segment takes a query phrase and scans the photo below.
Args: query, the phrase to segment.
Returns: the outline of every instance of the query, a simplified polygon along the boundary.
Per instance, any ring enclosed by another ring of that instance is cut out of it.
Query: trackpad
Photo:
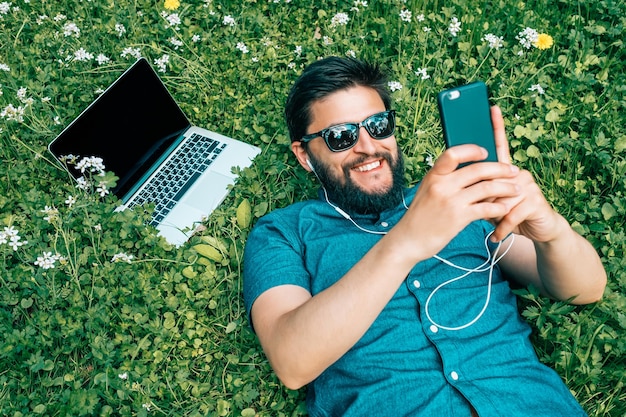
[[[232,178],[213,172],[211,172],[200,178],[181,200],[181,203],[191,206],[203,212],[207,215],[217,207],[222,202],[229,192],[228,186],[235,182]]]

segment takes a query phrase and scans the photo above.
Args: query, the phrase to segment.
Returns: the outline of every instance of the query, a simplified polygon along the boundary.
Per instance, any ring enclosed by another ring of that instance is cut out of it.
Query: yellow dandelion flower
[[[164,4],[164,8],[168,10],[173,10],[177,9],[180,5],[180,1],[178,0],[165,0]]]
[[[536,41],[534,42],[534,46],[542,50],[548,49],[553,46],[554,41],[553,40],[552,36],[551,36],[547,34],[543,33],[538,35]]]

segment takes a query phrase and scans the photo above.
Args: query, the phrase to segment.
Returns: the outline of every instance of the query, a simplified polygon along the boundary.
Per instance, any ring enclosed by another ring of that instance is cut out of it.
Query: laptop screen
[[[68,126],[61,133],[49,146],[50,152],[58,158],[71,154],[80,158],[93,156],[102,157],[106,171],[112,171],[119,179],[116,187],[111,191],[121,198],[147,171],[150,167],[190,124],[188,120],[147,61],[142,57],[126,71]],[[78,179],[82,174],[74,170],[71,174]]]

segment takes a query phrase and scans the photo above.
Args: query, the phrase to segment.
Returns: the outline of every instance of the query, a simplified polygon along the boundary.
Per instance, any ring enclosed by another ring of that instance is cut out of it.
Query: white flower
[[[531,87],[527,90],[531,91],[536,92],[540,95],[543,95],[545,92],[544,88],[539,84],[533,84],[535,85],[531,85]]]
[[[102,197],[103,197],[110,193],[109,192],[106,182],[103,181],[99,182],[97,189],[96,187],[96,192]]]
[[[236,25],[235,19],[231,16],[230,15],[226,15],[223,19],[223,25],[233,27]]]
[[[128,56],[130,56],[138,60],[141,56],[141,52],[139,48],[136,48],[128,47],[122,50],[121,56],[124,58]]]
[[[19,123],[23,122],[23,118],[25,110],[25,108],[21,106],[15,107],[11,104],[8,104],[0,113],[0,118],[4,118],[8,121],[15,121]]]
[[[328,36],[323,36],[323,44],[325,45],[329,45],[333,44],[333,39]]]
[[[117,32],[118,36],[118,37],[122,37],[126,32],[126,29],[124,25],[119,23],[116,23],[115,26],[115,31]]]
[[[169,40],[169,42],[173,45],[175,50],[176,50],[183,45],[183,42],[179,39],[175,37],[171,37]]]
[[[110,62],[110,58],[109,58],[102,53],[97,55],[96,60],[99,65],[103,65]]]
[[[356,58],[356,52],[353,50],[348,50],[346,53],[346,55],[352,57],[352,58]]]
[[[10,72],[10,67],[7,65],[3,63],[0,63],[0,70],[8,72]]]
[[[133,255],[129,255],[125,253],[121,252],[114,255],[111,260],[112,263],[119,262],[125,262],[130,264],[132,260],[134,257]]]
[[[18,89],[17,93],[17,97],[20,101],[25,102],[26,100],[27,89],[24,87],[22,87]]]
[[[404,9],[400,11],[399,15],[401,20],[406,22],[410,22],[412,17],[412,13],[411,11],[407,9]]]
[[[86,179],[85,177],[81,177],[76,180],[77,182],[76,188],[86,191],[89,189],[90,185]]]
[[[3,2],[1,3],[0,4],[0,14],[7,14],[10,10],[11,3],[7,2]]]
[[[525,49],[530,49],[536,41],[538,37],[538,33],[536,30],[529,27],[526,27],[523,31],[519,32],[516,38]]]
[[[118,377],[123,380],[127,380],[128,378],[128,374],[129,373],[125,372],[121,374],[118,374]]]
[[[64,24],[63,29],[63,33],[65,37],[73,36],[77,38],[80,36],[80,30],[76,24],[72,22],[68,22]]]
[[[76,198],[71,195],[70,194],[66,200],[65,199],[65,204],[66,204],[71,208],[76,202]]]
[[[19,231],[12,226],[8,226],[10,227],[4,227],[4,232],[6,236],[10,238],[13,237],[18,236],[19,232]]]
[[[503,43],[503,37],[501,36],[499,37],[493,34],[489,33],[485,35],[484,34],[483,40],[487,42],[488,42],[490,48],[493,49],[499,49],[504,46]]]
[[[100,175],[104,175],[105,171],[105,167],[103,163],[103,159],[99,157],[92,156],[90,157],[85,157],[80,160],[76,165],[76,169],[80,170],[82,174],[86,171]]]
[[[301,45],[297,45],[295,48],[294,53],[299,56],[301,56],[302,52],[302,47]]]
[[[433,30],[429,27],[424,27],[423,30],[425,33],[431,32]]]
[[[60,13],[59,13],[52,19],[56,22],[59,22],[66,19],[66,16]]]
[[[427,72],[427,68],[419,68],[415,71],[415,75],[420,76],[421,80],[426,80],[430,78],[430,76]]]
[[[401,90],[403,87],[401,83],[397,81],[390,81],[389,83],[388,81],[388,86],[392,92],[395,91]]]
[[[19,231],[12,226],[4,227],[3,232],[0,232],[0,244],[6,244],[11,247],[15,251],[17,251],[18,247],[22,246],[28,243],[27,241],[21,241],[21,237],[19,235]]]
[[[453,37],[456,37],[461,30],[461,23],[458,19],[457,17],[453,17],[450,24],[449,25],[448,29],[450,33]]]
[[[154,61],[155,64],[158,68],[160,72],[166,72],[167,64],[169,64],[169,61],[170,57],[168,54],[164,54],[159,58]]]
[[[166,19],[169,25],[169,27],[174,27],[176,31],[180,28],[177,27],[181,24],[181,19],[177,13],[172,13],[174,14],[167,15]]]
[[[434,159],[433,155],[428,154],[425,160],[426,164],[430,167],[433,167],[434,163]]]
[[[49,223],[53,221],[58,218],[59,214],[58,209],[46,205],[44,209],[40,211],[46,215],[42,218],[45,220]]]
[[[425,18],[424,14],[420,14],[416,16],[416,20],[419,22],[423,22],[425,19]]]
[[[13,236],[15,237],[11,237],[9,242],[8,245],[11,246],[14,251],[17,251],[18,247],[22,246],[28,243],[27,241],[20,241],[21,237],[19,236]]]
[[[150,404],[146,403],[145,403],[141,405],[143,406],[142,407],[145,409],[147,410],[145,411],[150,411]]]
[[[40,267],[44,269],[50,269],[55,267],[56,262],[63,259],[60,255],[56,254],[53,255],[52,252],[44,252],[42,256],[37,257],[37,259],[34,263],[35,265]]]
[[[350,20],[348,15],[345,13],[336,13],[331,20],[331,27],[335,27],[341,25],[347,25],[348,21]]]
[[[192,36],[192,42],[196,43],[200,41],[201,40],[201,36],[197,34],[196,34]]]
[[[74,55],[74,59],[77,61],[88,61],[94,59],[94,55],[92,53],[88,52],[83,48],[81,47],[79,50],[75,51]]]
[[[246,45],[242,42],[238,42],[236,45],[236,48],[242,52],[244,54],[248,53],[249,51]]]

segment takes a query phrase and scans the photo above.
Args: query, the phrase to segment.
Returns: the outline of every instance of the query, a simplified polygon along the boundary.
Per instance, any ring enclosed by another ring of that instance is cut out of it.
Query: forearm
[[[602,297],[606,283],[606,273],[600,259],[592,245],[585,239],[574,231],[563,217],[557,216],[560,231],[555,238],[546,242],[535,242],[535,248],[537,256],[537,267],[542,286],[548,295],[560,300],[567,300],[572,299],[573,304],[585,304],[597,301]]]

